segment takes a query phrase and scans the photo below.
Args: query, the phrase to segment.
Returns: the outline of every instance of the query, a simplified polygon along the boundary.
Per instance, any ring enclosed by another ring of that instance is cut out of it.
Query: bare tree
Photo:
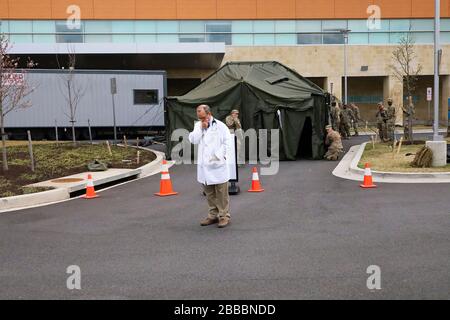
[[[19,69],[19,59],[10,57],[8,53],[11,48],[8,38],[4,35],[0,33],[0,122],[2,146],[2,155],[3,171],[8,171],[9,169],[8,165],[6,141],[5,123],[5,119],[8,114],[14,110],[31,106],[31,101],[26,99],[34,90],[27,82],[24,69]],[[27,68],[32,68],[37,65],[29,57],[27,63]]]
[[[415,107],[413,101],[413,94],[416,92],[418,79],[423,67],[417,61],[417,56],[415,52],[415,42],[410,29],[410,31],[403,36],[400,40],[392,55],[393,62],[390,66],[394,76],[403,84],[404,91],[408,99],[408,103],[407,108],[403,108],[403,112],[407,119],[407,121],[404,130],[406,140],[411,141],[413,140],[413,120],[415,113]]]
[[[76,76],[75,70],[76,66],[76,55],[75,51],[73,47],[68,47],[68,62],[67,72],[61,76],[61,90],[65,99],[67,103],[67,111],[64,111],[65,115],[69,118],[69,122],[71,123],[72,131],[72,139],[73,145],[75,148],[77,143],[76,138],[76,131],[75,127],[76,121],[76,115],[77,109],[81,100],[85,94],[87,86],[84,84],[79,82]],[[59,61],[57,56],[57,61],[59,66]]]

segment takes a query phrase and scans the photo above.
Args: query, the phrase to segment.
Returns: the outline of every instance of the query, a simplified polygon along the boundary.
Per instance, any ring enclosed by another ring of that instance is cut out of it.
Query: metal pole
[[[435,0],[435,28],[434,51],[434,122],[433,129],[434,133],[433,137],[433,141],[439,141],[443,139],[439,134],[439,104],[440,100],[439,79],[439,64],[440,42],[440,0]]]
[[[348,32],[346,31],[344,31],[344,80],[345,92],[344,96],[345,96],[344,100],[344,104],[348,105],[348,86],[347,67],[347,50],[348,36]]]
[[[113,117],[114,133],[114,144],[117,144],[117,133],[116,120],[115,103],[114,94],[112,94],[112,98],[113,112]]]

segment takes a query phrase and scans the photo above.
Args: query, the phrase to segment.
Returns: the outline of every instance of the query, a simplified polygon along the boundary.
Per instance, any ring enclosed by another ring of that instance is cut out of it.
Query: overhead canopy
[[[226,64],[196,87],[183,96],[166,98],[166,127],[168,138],[167,152],[169,157],[174,144],[170,139],[172,133],[175,129],[184,128],[191,131],[196,120],[196,107],[201,104],[206,104],[210,106],[215,117],[223,121],[232,109],[240,109],[240,117],[244,130],[251,129],[281,129],[280,140],[280,160],[296,160],[299,154],[308,155],[314,159],[321,159],[325,151],[324,144],[325,127],[328,121],[327,94],[319,87],[293,70],[277,62],[270,61],[266,62],[230,62]]]

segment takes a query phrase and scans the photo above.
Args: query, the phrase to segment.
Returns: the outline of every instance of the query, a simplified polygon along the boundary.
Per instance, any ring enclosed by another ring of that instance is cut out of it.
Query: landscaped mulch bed
[[[33,152],[35,159],[35,165],[36,169],[33,173],[30,168],[31,163],[27,146],[18,146],[8,147],[8,157],[9,171],[5,172],[2,171],[2,162],[0,156],[0,197],[5,197],[43,191],[42,189],[30,188],[23,188],[23,186],[30,184],[48,180],[55,179],[79,173],[88,171],[87,164],[92,161],[99,160],[108,163],[108,168],[119,168],[134,169],[151,162],[156,159],[156,155],[149,151],[140,151],[140,164],[138,165],[136,160],[137,156],[137,149],[133,148],[124,148],[115,146],[111,146],[112,156],[110,156],[106,144],[93,145],[89,144],[81,144],[74,148],[71,143],[65,143],[63,144],[43,144],[33,146]],[[129,162],[123,162],[123,160],[132,160]]]

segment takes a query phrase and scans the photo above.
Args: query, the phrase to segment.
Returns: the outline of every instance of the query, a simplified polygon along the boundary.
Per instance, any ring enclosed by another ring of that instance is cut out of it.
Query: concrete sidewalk
[[[372,170],[373,181],[381,183],[402,183],[406,184],[441,183],[450,183],[450,172],[419,173],[395,172],[381,172]],[[364,170],[358,167],[358,165],[365,149],[367,142],[360,145],[354,146],[348,151],[333,172],[333,175],[340,178],[357,181],[363,181],[364,175]]]

